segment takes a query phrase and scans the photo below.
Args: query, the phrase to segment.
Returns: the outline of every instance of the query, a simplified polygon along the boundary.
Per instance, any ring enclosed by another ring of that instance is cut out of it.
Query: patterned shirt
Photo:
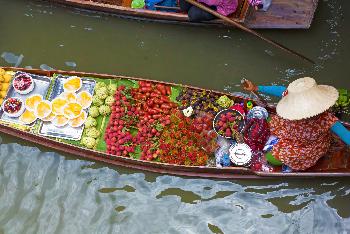
[[[329,112],[325,112],[321,114],[311,118],[294,121],[284,119],[276,115],[272,116],[270,123],[270,129],[271,133],[279,138],[278,143],[273,148],[272,152],[273,156],[292,168],[296,170],[304,170],[314,165],[318,160],[321,157],[327,152],[330,146],[331,138],[331,134],[330,127],[339,120]]]

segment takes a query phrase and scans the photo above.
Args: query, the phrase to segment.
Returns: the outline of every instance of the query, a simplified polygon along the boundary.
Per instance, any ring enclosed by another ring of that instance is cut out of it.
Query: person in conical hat
[[[339,136],[342,141],[350,146],[350,131],[344,127],[341,123],[329,110],[336,102],[339,95],[337,89],[331,86],[325,85],[318,85],[314,79],[309,77],[305,77],[296,80],[289,84],[287,88],[283,86],[257,86],[250,81],[246,81],[244,89],[248,91],[256,91],[283,98],[278,103],[276,109],[277,115],[273,115],[269,124],[271,133],[278,138],[277,143],[273,146],[272,151],[266,154],[266,158],[269,163],[276,166],[284,164],[295,170],[305,170],[313,166],[329,149],[331,142],[331,134],[333,133]]]

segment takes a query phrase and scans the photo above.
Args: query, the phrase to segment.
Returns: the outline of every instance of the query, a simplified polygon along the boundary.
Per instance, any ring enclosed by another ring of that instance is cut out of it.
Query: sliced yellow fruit
[[[5,73],[3,76],[4,80],[5,83],[9,83],[11,80],[13,76],[13,75],[9,73]]]
[[[31,110],[26,110],[19,118],[20,121],[25,124],[30,124],[34,122],[37,118],[34,113],[35,112],[29,111]]]
[[[61,97],[58,97],[53,100],[52,100],[51,104],[52,102],[52,110],[53,114],[58,115],[63,115],[63,110],[64,106],[69,102],[67,100]]]
[[[64,99],[68,101],[66,102],[76,102],[76,100],[77,98],[75,93],[73,92],[64,92],[60,94],[59,97]]]
[[[43,119],[50,115],[51,111],[52,111],[52,107],[50,102],[46,100],[42,100],[44,101],[41,101],[36,105],[34,113],[37,118]]]
[[[2,83],[1,91],[2,90],[3,91],[7,91],[9,87],[9,83]]]
[[[10,75],[13,76],[15,75],[15,72],[13,71],[6,71],[5,73]]]
[[[2,68],[0,68],[0,75],[6,74],[5,73],[6,71]]]
[[[78,127],[82,126],[85,122],[87,118],[87,113],[84,111],[82,111],[80,115],[76,118],[73,119],[68,122],[68,124],[72,127]]]
[[[53,124],[57,127],[62,127],[66,125],[68,123],[69,119],[62,115],[57,115],[52,121]]]
[[[48,116],[42,119],[44,121],[48,121],[49,122],[53,120],[56,116],[52,111]]]
[[[0,91],[0,96],[1,98],[5,98],[7,93],[7,91]]]
[[[75,92],[80,89],[82,85],[82,81],[80,77],[74,76],[73,76],[69,78],[64,82],[63,87],[65,91],[71,92]]]
[[[84,109],[88,108],[88,106],[89,108],[92,102],[92,96],[89,92],[85,91],[83,91],[77,94],[77,101],[83,108]]]
[[[70,103],[66,104],[63,110],[63,114],[66,118],[71,119],[77,118],[81,113],[82,111],[82,106],[80,104],[76,103]]]
[[[43,99],[41,95],[37,94],[33,95],[29,97],[25,100],[25,105],[27,110],[34,112],[36,105],[42,101]]]

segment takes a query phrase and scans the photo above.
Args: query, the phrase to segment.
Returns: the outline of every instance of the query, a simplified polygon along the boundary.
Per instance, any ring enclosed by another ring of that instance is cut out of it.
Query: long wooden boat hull
[[[164,174],[168,174],[184,176],[210,178],[233,179],[246,178],[246,179],[287,178],[303,178],[326,177],[337,177],[350,176],[350,149],[347,147],[336,138],[334,138],[334,142],[328,154],[323,157],[314,167],[306,171],[289,173],[273,172],[256,172],[244,167],[227,167],[221,168],[202,166],[203,167],[193,166],[175,165],[150,161],[139,160],[126,157],[121,157],[108,154],[100,151],[92,150],[61,142],[51,138],[14,128],[6,124],[0,123],[0,132],[40,145],[62,152],[74,155],[83,159],[96,161],[112,165]],[[26,69],[9,67],[5,67],[4,70],[18,70],[41,75],[52,76],[53,74],[72,75],[76,75],[82,77],[91,77],[113,79],[118,79],[122,78],[138,80],[142,80],[154,82],[155,81],[144,79],[113,75],[58,70],[46,71],[31,69]],[[164,82],[158,82],[160,83],[173,85],[175,84]],[[201,90],[203,89],[195,88]]]
[[[308,29],[311,25],[318,4],[318,0],[273,0],[271,6],[266,12],[253,10],[249,5],[247,0],[240,0],[240,4],[236,13],[235,13],[230,17],[234,20],[241,23],[250,28],[269,29]],[[128,0],[94,0],[90,1],[84,0],[51,0],[51,2],[62,4],[67,6],[99,12],[114,14],[121,17],[139,19],[143,20],[192,25],[222,26],[225,24],[220,20],[216,20],[199,23],[194,23],[189,21],[187,14],[176,12],[155,11],[144,9],[133,9],[129,7],[130,1]]]

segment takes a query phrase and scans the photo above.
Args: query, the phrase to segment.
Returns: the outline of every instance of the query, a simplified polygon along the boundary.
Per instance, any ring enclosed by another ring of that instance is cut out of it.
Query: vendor
[[[194,22],[198,22],[212,20],[217,18],[210,13],[209,13],[189,3],[185,0],[179,0],[179,5],[182,11],[186,12],[188,13],[189,21]],[[222,15],[227,16],[235,12],[238,5],[238,0],[198,0],[198,2],[202,3],[212,9],[215,10]]]
[[[339,136],[342,141],[350,146],[350,131],[344,127],[341,123],[329,110],[336,102],[338,98],[338,91],[334,87],[325,85],[317,85],[313,78],[305,77],[296,80],[289,84],[288,88],[281,86],[256,86],[250,81],[246,81],[244,89],[248,91],[257,91],[275,96],[282,97],[276,108],[277,115],[273,115],[269,124],[271,133],[277,137],[278,141],[273,147],[271,152],[266,154],[266,158],[269,163],[276,166],[284,164],[294,170],[305,170],[313,166],[321,157],[327,153],[331,143],[331,132]]]

